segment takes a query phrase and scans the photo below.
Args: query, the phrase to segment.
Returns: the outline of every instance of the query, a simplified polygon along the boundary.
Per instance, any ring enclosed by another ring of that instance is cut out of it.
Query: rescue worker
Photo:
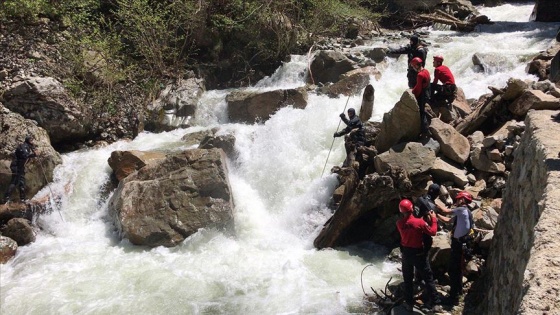
[[[4,199],[4,203],[10,202],[9,201],[12,193],[17,186],[19,189],[20,201],[25,201],[25,168],[27,163],[29,159],[37,156],[35,147],[33,142],[33,138],[29,135],[25,137],[25,141],[19,145],[16,149],[14,154],[14,158],[11,164],[10,163],[10,168],[12,175],[11,181],[7,191],[5,192]]]
[[[414,269],[418,270],[424,282],[424,290],[426,291],[427,299],[424,304],[425,308],[432,309],[436,304],[440,303],[436,289],[431,268],[426,257],[426,252],[424,251],[423,234],[432,236],[436,235],[437,229],[437,220],[434,212],[430,211],[429,215],[432,221],[428,224],[422,219],[413,216],[413,205],[411,201],[407,199],[402,199],[399,204],[399,210],[403,217],[397,222],[397,226],[401,239],[402,265],[402,271],[404,283],[404,299],[406,303],[405,307],[408,311],[412,311],[414,305],[413,294],[413,289]]]
[[[354,108],[350,108],[347,110],[348,115],[348,119],[344,113],[342,113],[339,115],[342,120],[347,126],[347,127],[340,131],[334,133],[333,137],[339,137],[348,134],[348,137],[345,143],[347,157],[344,163],[345,166],[351,166],[356,159],[362,166],[363,162],[362,154],[357,152],[359,148],[365,144],[365,136],[362,123],[359,118],[356,114]],[[363,174],[358,174],[362,177]],[[362,170],[360,167],[357,169]]]
[[[410,64],[413,69],[417,72],[417,79],[416,84],[413,88],[412,91],[418,103],[420,114],[421,132],[421,136],[427,136],[429,123],[426,113],[425,108],[425,104],[429,101],[430,93],[430,75],[427,69],[424,68],[422,59],[416,57],[412,59]]]
[[[410,37],[410,42],[409,44],[398,49],[389,50],[388,54],[407,54],[408,58],[407,62],[408,62],[407,76],[408,82],[408,87],[412,88],[416,85],[417,75],[416,71],[410,66],[411,61],[415,58],[420,58],[422,61],[422,67],[425,67],[425,61],[427,57],[428,49],[420,41],[418,36],[414,35]]]
[[[447,66],[443,65],[444,58],[440,55],[438,55],[433,57],[434,74],[434,78],[431,84],[431,105],[438,106],[443,103],[448,107],[452,104],[456,97],[456,90],[457,90],[454,77],[451,71]],[[437,83],[441,81],[441,85]]]
[[[437,205],[438,211],[444,214],[437,213],[437,218],[446,223],[453,221],[453,228],[451,242],[451,254],[448,271],[450,279],[450,292],[445,304],[457,305],[459,300],[459,296],[462,292],[462,288],[463,266],[465,262],[464,257],[464,238],[468,236],[472,226],[472,215],[468,207],[473,199],[471,194],[465,191],[460,191],[455,198],[455,207],[451,210],[443,206]],[[451,219],[443,215],[452,215]]]

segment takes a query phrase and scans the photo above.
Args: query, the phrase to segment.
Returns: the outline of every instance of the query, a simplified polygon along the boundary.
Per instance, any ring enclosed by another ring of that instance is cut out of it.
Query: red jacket
[[[422,91],[428,87],[430,83],[430,75],[428,71],[429,70],[423,69],[419,72],[418,73],[417,78],[417,82],[415,86],[412,90],[412,92],[418,100],[420,98]]]
[[[397,228],[400,234],[401,238],[401,244],[403,247],[416,248],[423,248],[422,234],[426,234],[432,236],[436,235],[437,229],[437,219],[434,217],[432,217],[432,223],[430,227],[422,218],[417,218],[412,215],[410,215],[402,219],[397,222]]]
[[[439,65],[441,66],[436,67],[434,71],[434,78],[433,82],[434,84],[438,82],[438,80],[444,84],[444,85],[451,84],[455,84],[454,76],[448,67],[444,65]]]

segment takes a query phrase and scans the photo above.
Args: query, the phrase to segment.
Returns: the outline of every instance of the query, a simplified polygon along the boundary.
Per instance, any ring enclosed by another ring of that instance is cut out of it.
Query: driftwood
[[[475,27],[480,24],[494,24],[485,16],[477,16],[465,21],[460,20],[454,16],[448,13],[438,9],[432,13],[428,14],[411,14],[407,15],[406,20],[413,24],[422,24],[422,25],[434,23],[438,23],[448,25],[454,30],[466,32],[474,31]]]

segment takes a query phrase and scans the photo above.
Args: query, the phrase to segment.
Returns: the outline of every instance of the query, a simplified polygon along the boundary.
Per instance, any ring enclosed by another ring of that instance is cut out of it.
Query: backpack
[[[431,200],[429,196],[425,195],[418,198],[417,199],[414,205],[413,214],[415,217],[420,218],[424,217],[427,214],[432,210]]]

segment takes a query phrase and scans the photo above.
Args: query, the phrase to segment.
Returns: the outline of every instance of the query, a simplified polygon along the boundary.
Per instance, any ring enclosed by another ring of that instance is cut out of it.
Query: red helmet
[[[462,198],[466,199],[469,203],[472,202],[473,198],[471,194],[469,192],[465,191],[462,191],[458,193],[455,198],[456,200],[456,201]]]
[[[407,199],[404,199],[400,201],[399,205],[399,209],[401,213],[412,213],[413,209],[413,205],[411,201]]]
[[[443,62],[444,60],[443,56],[439,55],[437,55],[432,58],[435,60],[436,62],[436,60],[440,62]]]
[[[411,61],[410,64],[413,65],[421,65],[423,61],[422,60],[422,59],[418,57],[414,57]]]

